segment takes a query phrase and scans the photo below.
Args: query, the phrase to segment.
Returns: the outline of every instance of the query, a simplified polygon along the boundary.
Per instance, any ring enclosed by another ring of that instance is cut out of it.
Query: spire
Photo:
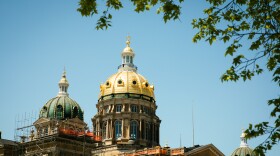
[[[134,58],[135,54],[133,51],[133,50],[130,46],[130,41],[131,37],[129,36],[127,36],[126,41],[126,47],[124,49],[121,54],[122,60],[122,64],[118,67],[119,71],[132,71],[136,72],[137,70],[137,68],[133,63]]]
[[[127,36],[127,40],[126,43],[127,47],[130,47],[130,36]]]
[[[68,96],[67,89],[68,91],[69,84],[66,78],[66,72],[65,67],[61,78],[59,82],[59,92],[57,96]]]
[[[240,147],[248,147],[247,141],[246,137],[245,139],[246,133],[245,134],[244,129],[242,129],[242,132],[240,138],[241,140]]]

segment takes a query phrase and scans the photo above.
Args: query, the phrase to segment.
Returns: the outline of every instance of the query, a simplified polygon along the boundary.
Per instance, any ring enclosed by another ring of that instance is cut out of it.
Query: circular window
[[[137,84],[136,80],[134,80],[132,81],[133,85],[136,85]]]
[[[120,79],[118,80],[118,84],[122,84],[123,81]]]
[[[108,87],[110,85],[109,81],[107,81],[106,84]]]
[[[147,87],[150,85],[146,82],[145,85]]]

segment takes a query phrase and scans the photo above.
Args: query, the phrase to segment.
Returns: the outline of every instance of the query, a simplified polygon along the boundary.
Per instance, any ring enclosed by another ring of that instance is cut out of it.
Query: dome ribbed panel
[[[53,108],[56,108],[56,104],[58,99],[57,98],[53,98],[47,103],[49,104],[45,106],[48,108],[48,117],[52,119],[55,118],[55,109]]]
[[[256,156],[253,151],[253,150],[248,147],[240,147],[236,149],[231,155],[232,156]]]
[[[39,117],[41,118],[42,117],[54,119],[69,119],[74,118],[73,114],[73,110],[76,106],[77,107],[78,113],[77,117],[82,120],[83,120],[83,113],[81,108],[78,103],[67,96],[59,96],[49,100],[43,107],[40,112],[40,113]],[[62,107],[62,117],[60,118],[58,118],[58,106],[61,105]]]
[[[141,94],[154,98],[154,92],[153,88],[151,88],[149,83],[147,79],[141,75],[133,71],[121,71],[109,77],[104,84],[101,84],[99,98],[103,96],[112,95],[110,94],[130,93],[137,94]],[[145,85],[147,82],[147,86]],[[137,82],[136,83],[136,84],[133,83]]]

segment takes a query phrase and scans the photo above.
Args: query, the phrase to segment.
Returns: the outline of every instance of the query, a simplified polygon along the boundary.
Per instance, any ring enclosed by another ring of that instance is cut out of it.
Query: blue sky
[[[184,4],[180,21],[171,21],[165,24],[160,15],[156,14],[155,8],[148,12],[139,14],[134,12],[131,4],[125,4],[125,9],[113,13],[113,27],[106,31],[99,31],[95,30],[96,17],[89,18],[83,17],[76,11],[78,7],[78,1],[56,0],[40,1],[32,0],[22,1],[11,0],[7,1],[0,1],[0,82],[1,86],[0,91],[1,106],[0,121],[0,129],[2,133],[2,138],[13,139],[14,133],[16,116],[38,112],[44,104],[58,93],[58,82],[65,66],[67,71],[67,75],[70,85],[69,91],[70,97],[76,100],[85,111],[85,121],[91,126],[90,119],[95,115],[100,83],[105,81],[111,75],[117,72],[117,67],[121,62],[120,54],[125,46],[126,35],[131,34],[131,46],[136,54],[134,62],[138,67],[138,72],[147,78],[149,82],[155,85],[155,94],[158,107],[157,114],[162,119],[161,130],[161,146],[167,142],[172,147],[178,147],[180,143],[180,133],[183,146],[192,146],[192,105],[194,109],[195,133],[195,143],[200,145],[212,143],[226,155],[230,155],[235,148],[239,147],[241,130],[247,127],[249,123],[256,123],[266,120],[270,120],[269,115],[271,108],[266,105],[267,100],[279,96],[279,89],[271,80],[271,73],[266,71],[261,75],[248,82],[222,83],[219,76],[230,66],[231,58],[224,58],[225,45],[219,41],[210,46],[205,42],[193,43],[192,38],[197,30],[193,30],[191,24],[192,19],[203,16],[202,11],[208,5],[203,1],[188,2]],[[267,154],[272,156],[280,154],[280,148],[278,144]],[[264,138],[248,140],[252,148],[258,145]]]

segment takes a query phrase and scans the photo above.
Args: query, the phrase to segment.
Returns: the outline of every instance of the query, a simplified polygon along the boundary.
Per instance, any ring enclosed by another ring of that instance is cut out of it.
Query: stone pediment
[[[46,118],[40,118],[34,122],[33,125],[43,124],[50,121],[50,119]]]
[[[187,151],[187,156],[224,156],[224,154],[217,148],[212,144],[210,144],[206,145],[200,146],[188,148],[189,151]]]

